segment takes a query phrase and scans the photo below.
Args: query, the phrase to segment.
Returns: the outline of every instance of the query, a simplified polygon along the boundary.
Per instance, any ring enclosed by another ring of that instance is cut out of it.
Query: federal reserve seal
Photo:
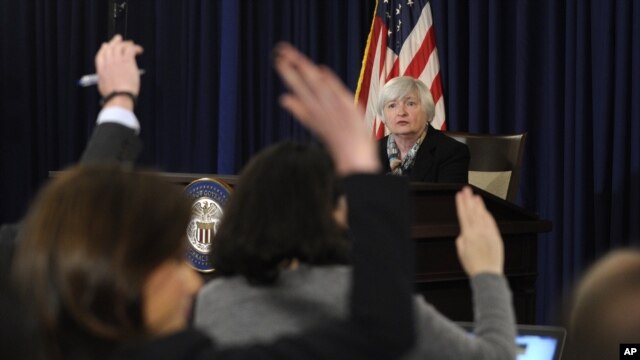
[[[191,218],[186,230],[187,240],[189,244],[187,255],[187,262],[195,269],[202,272],[210,272],[214,270],[209,258],[214,238],[223,215],[224,207],[231,193],[231,188],[223,182],[214,179],[205,178],[194,181],[187,185],[184,191],[189,198],[193,201]]]

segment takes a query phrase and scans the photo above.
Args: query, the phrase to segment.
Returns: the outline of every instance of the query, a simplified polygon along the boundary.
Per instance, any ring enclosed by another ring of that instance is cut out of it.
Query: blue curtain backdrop
[[[640,208],[640,3],[630,0],[546,0],[458,1],[432,0],[449,130],[496,133],[529,132],[519,203],[554,223],[553,231],[540,237],[539,253],[538,320],[542,323],[556,323],[562,298],[592,260],[613,247],[638,243]],[[287,138],[306,139],[310,136],[277,106],[277,98],[283,89],[271,67],[270,52],[276,41],[287,40],[335,70],[351,88],[355,89],[366,39],[374,9],[374,1],[314,0],[129,0],[127,35],[146,48],[138,63],[146,69],[137,113],[141,121],[144,150],[141,162],[167,171],[236,174],[251,155],[269,144]],[[107,1],[0,0],[0,222],[17,221],[49,170],[58,170],[77,160],[90,133],[98,110],[96,89],[78,89],[74,82],[83,74],[93,72],[93,56],[107,34]]]

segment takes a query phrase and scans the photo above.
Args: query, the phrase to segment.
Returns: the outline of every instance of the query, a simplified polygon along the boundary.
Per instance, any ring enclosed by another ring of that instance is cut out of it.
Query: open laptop
[[[566,335],[566,330],[561,327],[533,325],[517,325],[517,331],[516,342],[518,349],[517,360],[560,360],[564,347]],[[471,333],[473,333],[473,323],[463,322],[456,322],[460,326]]]

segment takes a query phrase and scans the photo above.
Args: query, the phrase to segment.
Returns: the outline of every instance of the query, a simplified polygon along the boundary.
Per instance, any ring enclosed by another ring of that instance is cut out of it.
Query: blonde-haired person
[[[612,359],[623,358],[623,353],[620,353],[620,344],[640,344],[640,249],[634,248],[616,250],[606,255],[595,263],[587,272],[575,290],[568,329],[568,359]]]
[[[386,83],[381,92],[377,106],[377,113],[383,120],[390,134],[379,141],[379,156],[383,167],[383,171],[388,174],[408,176],[411,181],[424,182],[451,183],[468,183],[468,171],[470,156],[467,146],[445,135],[430,125],[435,113],[435,106],[430,90],[422,81],[407,76],[397,77]]]

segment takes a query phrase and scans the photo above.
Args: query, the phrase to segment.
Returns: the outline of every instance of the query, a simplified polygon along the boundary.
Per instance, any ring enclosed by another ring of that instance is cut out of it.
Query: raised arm
[[[288,110],[304,125],[324,141],[333,157],[339,174],[345,176],[355,173],[377,173],[380,169],[380,164],[376,152],[376,145],[365,125],[362,109],[355,106],[353,102],[353,95],[330,69],[316,65],[290,45],[282,43],[278,45],[275,50],[276,60],[275,65],[278,72],[291,91],[281,97],[280,101],[282,106]]]
[[[142,48],[131,41],[123,41],[120,35],[116,35],[112,40],[102,45],[95,58],[96,70],[99,78],[98,89],[104,101],[102,110],[99,114],[96,127],[79,162],[111,162],[132,163],[137,159],[142,147],[141,143],[137,135],[141,129],[139,123],[133,112],[135,102],[140,90],[140,79],[139,70],[135,58],[143,52]]]
[[[461,231],[456,241],[458,256],[465,271],[470,277],[483,273],[503,274],[504,258],[504,251],[502,239],[494,219],[487,210],[481,197],[473,194],[470,187],[466,186],[456,196],[456,207]]]
[[[354,242],[353,252],[354,278],[351,301],[351,323],[344,327],[349,332],[340,336],[351,341],[343,353],[322,349],[318,351],[330,351],[324,355],[333,357],[348,353],[350,357],[394,356],[409,348],[413,341],[414,334],[411,302],[413,267],[412,243],[409,237],[409,216],[408,184],[406,179],[386,177],[379,174],[380,166],[376,151],[376,144],[366,129],[362,111],[353,104],[353,95],[333,72],[325,67],[315,65],[305,56],[288,44],[280,44],[276,49],[276,69],[291,92],[282,96],[280,104],[291,112],[326,144],[335,161],[338,173],[345,177],[344,186],[349,206],[349,223]]]
[[[258,346],[240,351],[225,352],[222,356],[233,358],[284,358],[351,359],[396,358],[413,344],[414,335],[411,299],[413,267],[412,242],[409,238],[409,218],[408,182],[405,178],[377,175],[380,167],[376,153],[376,145],[366,130],[361,110],[353,105],[353,95],[330,70],[316,65],[290,45],[281,43],[276,49],[276,69],[291,92],[281,97],[281,105],[290,111],[325,143],[333,157],[338,171],[344,177],[344,187],[349,204],[349,222],[354,241],[353,254],[354,276],[349,320],[327,326],[302,336],[282,339],[269,346]]]
[[[478,359],[513,359],[515,355],[515,319],[511,297],[507,281],[503,275],[504,259],[504,252],[503,241],[493,216],[488,212],[481,197],[473,194],[470,187],[465,187],[456,196],[456,206],[461,231],[456,241],[456,246],[459,258],[463,268],[470,278],[473,292],[474,313],[475,323],[475,337],[469,337],[459,329],[457,333],[452,330],[452,340],[457,344],[449,347],[456,350],[452,351],[449,358],[453,359],[465,355]]]

